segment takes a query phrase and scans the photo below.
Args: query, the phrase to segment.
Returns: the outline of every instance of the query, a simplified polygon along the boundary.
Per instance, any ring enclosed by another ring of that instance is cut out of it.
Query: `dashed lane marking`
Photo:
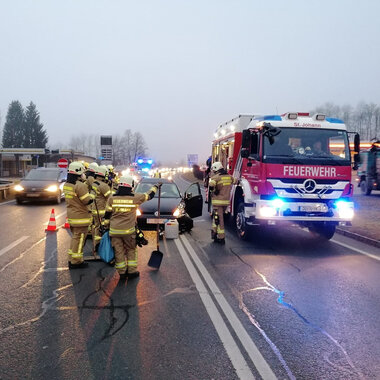
[[[6,247],[0,250],[0,256],[1,256],[15,247],[22,242],[28,238],[30,237],[28,236],[24,236],[22,237],[10,244]]]
[[[14,203],[17,202],[15,200],[12,200],[8,201],[2,202],[1,201],[0,206],[7,204]]]

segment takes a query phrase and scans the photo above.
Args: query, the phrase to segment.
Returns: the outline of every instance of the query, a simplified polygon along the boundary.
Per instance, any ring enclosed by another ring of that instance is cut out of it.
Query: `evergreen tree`
[[[23,126],[24,122],[24,113],[22,105],[19,101],[12,101],[10,105],[9,105],[3,132],[2,141],[3,148],[18,148],[23,147],[24,139],[24,130]]]
[[[30,102],[29,106],[26,108],[24,122],[24,142],[23,147],[28,148],[45,148],[48,140],[47,132],[43,127],[43,123],[40,123],[40,118],[39,113],[36,108],[36,105],[32,102]]]

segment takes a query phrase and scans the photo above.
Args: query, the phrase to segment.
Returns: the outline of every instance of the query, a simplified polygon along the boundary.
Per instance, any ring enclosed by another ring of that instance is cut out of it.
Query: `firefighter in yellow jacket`
[[[96,162],[92,162],[89,166],[85,173],[87,178],[85,183],[86,183],[89,189],[89,192],[93,191],[92,190],[92,185],[95,180],[95,178],[96,172],[98,168],[98,164]]]
[[[82,163],[78,162],[72,162],[69,166],[67,180],[63,187],[67,209],[67,215],[72,235],[70,248],[68,252],[69,264],[69,269],[82,268],[88,265],[83,259],[83,247],[85,242],[85,238],[88,230],[88,226],[92,224],[92,215],[87,206],[93,201],[94,197],[88,192],[88,188],[86,184],[81,181],[86,177],[84,176],[85,169]]]
[[[118,189],[115,195],[111,196],[107,202],[105,218],[106,225],[109,223],[109,233],[115,253],[115,268],[123,279],[126,277],[131,278],[139,276],[137,269],[136,223],[136,212],[139,205],[153,198],[157,190],[159,185],[154,185],[147,193],[133,193],[134,182],[132,177],[121,176]],[[127,261],[125,260],[126,255]]]
[[[209,189],[212,196],[211,201],[213,209],[212,219],[213,218],[211,235],[213,240],[218,243],[225,244],[224,215],[225,212],[230,203],[230,196],[232,185],[236,182],[232,176],[227,173],[220,162],[216,162],[211,166],[211,170],[214,172],[214,176],[211,177],[209,181]]]
[[[107,167],[102,165],[97,168],[95,175],[95,180],[92,184],[92,189],[95,195],[95,199],[92,207],[93,221],[94,225],[93,230],[93,245],[94,249],[96,249],[101,239],[101,230],[104,225],[104,221],[103,221],[106,210],[107,201],[110,196],[112,192],[108,184],[106,183],[107,179]]]

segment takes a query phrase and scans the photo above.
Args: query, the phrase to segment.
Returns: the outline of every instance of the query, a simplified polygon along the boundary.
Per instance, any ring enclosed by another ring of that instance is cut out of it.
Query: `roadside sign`
[[[68,161],[69,160],[65,159],[61,158],[63,159],[59,159],[57,163],[58,167],[61,168],[67,168],[68,166]]]

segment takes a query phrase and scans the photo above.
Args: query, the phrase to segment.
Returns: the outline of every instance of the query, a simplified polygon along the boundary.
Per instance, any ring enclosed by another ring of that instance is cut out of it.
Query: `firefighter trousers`
[[[227,206],[217,206],[213,205],[213,213],[212,230],[218,239],[223,239],[225,238],[224,219],[224,213],[227,208]]]
[[[68,260],[73,264],[79,264],[83,262],[83,249],[85,242],[88,230],[88,226],[75,227],[71,226],[70,229],[72,233],[72,237],[69,251],[68,252]]]
[[[115,268],[119,274],[124,274],[127,270],[129,274],[137,271],[137,255],[136,234],[131,234],[120,237],[111,236],[112,245],[114,249],[115,257]]]
[[[98,243],[99,245],[102,236],[100,232],[100,225],[104,225],[104,220],[102,216],[100,216],[100,220],[99,222],[99,218],[97,214],[93,215],[93,221],[92,236],[94,249]]]

